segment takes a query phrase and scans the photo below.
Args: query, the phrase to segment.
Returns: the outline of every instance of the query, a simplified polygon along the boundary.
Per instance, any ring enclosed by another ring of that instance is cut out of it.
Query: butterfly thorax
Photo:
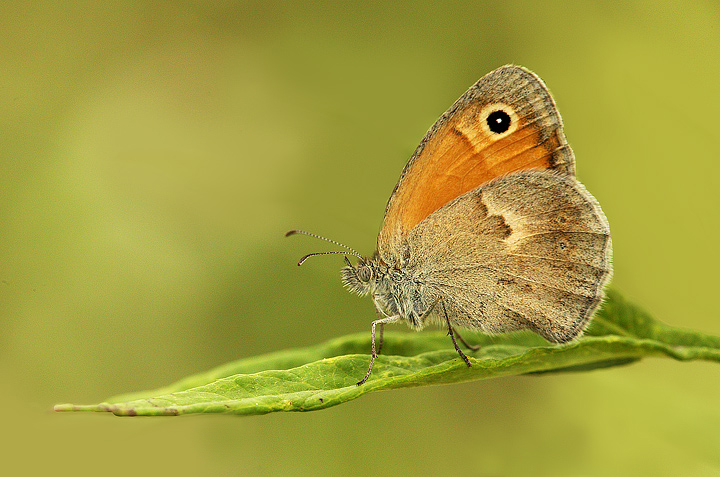
[[[344,285],[352,292],[362,296],[370,294],[378,310],[386,316],[398,316],[407,321],[408,325],[414,329],[422,329],[425,324],[425,316],[429,306],[423,298],[424,285],[413,269],[406,267],[400,262],[389,266],[377,253],[371,257],[360,260],[357,265],[344,267],[341,272]]]

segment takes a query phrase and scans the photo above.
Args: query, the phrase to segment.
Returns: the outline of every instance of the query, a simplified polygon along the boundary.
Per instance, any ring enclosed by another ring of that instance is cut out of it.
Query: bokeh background
[[[283,238],[289,228],[303,228],[339,240],[366,254],[372,253],[386,201],[408,157],[433,121],[480,76],[505,63],[521,64],[537,72],[553,91],[578,161],[578,176],[603,205],[614,234],[616,288],[666,323],[720,335],[717,299],[720,166],[720,7],[716,1],[536,2],[459,2],[189,1],[141,2],[3,2],[0,20],[0,353],[3,467],[29,474],[80,475],[161,474],[312,475],[720,475],[720,368],[717,364],[650,359],[633,366],[581,374],[511,378],[373,394],[330,410],[243,418],[222,416],[122,420],[105,414],[57,415],[49,410],[58,402],[95,403],[115,394],[157,387],[235,359],[318,342],[367,329],[374,315],[370,300],[351,296],[339,284],[340,257],[316,258],[297,268],[300,255],[332,248],[306,237]]]

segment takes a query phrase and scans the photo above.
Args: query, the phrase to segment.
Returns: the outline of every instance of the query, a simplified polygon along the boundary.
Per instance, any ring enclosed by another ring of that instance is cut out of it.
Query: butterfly
[[[456,351],[469,367],[471,363],[456,341],[474,350],[458,333],[457,327],[489,333],[531,330],[553,343],[564,343],[579,337],[604,298],[603,290],[612,276],[612,244],[609,224],[598,202],[575,177],[575,157],[564,136],[562,120],[553,99],[541,78],[523,67],[509,65],[496,69],[478,80],[431,127],[407,163],[388,202],[375,254],[367,259],[343,244],[295,229],[285,235],[303,233],[343,246],[359,259],[354,266],[346,256],[341,280],[352,293],[371,296],[379,317],[371,324],[371,358],[368,370],[358,385],[367,382],[382,343],[384,325],[403,321],[417,331],[432,323],[446,327]],[[381,337],[376,351],[375,330],[379,325]]]

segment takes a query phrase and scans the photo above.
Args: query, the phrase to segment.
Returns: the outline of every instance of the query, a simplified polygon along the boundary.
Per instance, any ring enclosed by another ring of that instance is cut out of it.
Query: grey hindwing
[[[465,194],[450,202],[418,224],[408,236],[409,260],[406,268],[419,284],[425,304],[441,298],[451,321],[455,325],[491,332],[531,329],[552,342],[566,342],[578,336],[603,299],[603,287],[610,281],[612,247],[608,223],[596,200],[573,178],[546,171],[527,171],[503,177]],[[437,307],[434,319],[444,321],[444,317],[437,316]]]

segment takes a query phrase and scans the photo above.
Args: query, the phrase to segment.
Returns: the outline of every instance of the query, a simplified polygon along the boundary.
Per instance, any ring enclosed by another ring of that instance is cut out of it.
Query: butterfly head
[[[369,258],[363,258],[354,266],[346,256],[345,258],[346,265],[341,271],[343,285],[350,291],[361,296],[367,295],[375,290],[384,273],[382,271],[382,262],[377,254]]]

